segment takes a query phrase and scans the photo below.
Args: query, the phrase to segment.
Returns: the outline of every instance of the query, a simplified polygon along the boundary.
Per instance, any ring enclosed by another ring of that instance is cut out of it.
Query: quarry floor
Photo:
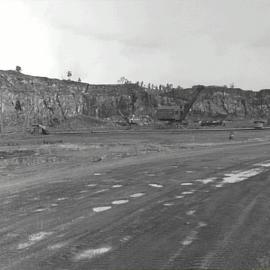
[[[142,132],[79,134],[63,134],[43,136],[15,135],[4,135],[0,139],[0,269],[36,270],[41,269],[121,269],[125,270],[144,269],[270,269],[270,156],[270,131],[266,130],[235,131],[234,140],[228,140],[229,132],[224,131],[170,132]]]

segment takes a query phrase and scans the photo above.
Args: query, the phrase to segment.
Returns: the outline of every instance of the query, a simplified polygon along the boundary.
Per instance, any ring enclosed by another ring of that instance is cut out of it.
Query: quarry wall
[[[14,125],[29,125],[29,123],[41,123],[51,126],[55,125],[70,118],[83,115],[98,118],[108,118],[112,116],[119,115],[119,110],[123,115],[138,114],[153,114],[155,102],[152,101],[152,95],[148,93],[141,87],[136,84],[97,85],[65,80],[51,79],[43,77],[38,77],[26,75],[15,71],[0,71],[0,83],[2,98],[4,122],[5,126]]]
[[[19,126],[28,125],[32,123],[42,123],[46,125],[52,126],[71,118],[78,116],[84,116],[104,119],[119,115],[119,111],[125,115],[148,115],[155,117],[156,108],[160,105],[182,105],[189,101],[195,89],[171,89],[167,91],[157,91],[146,89],[135,84],[97,85],[79,82],[26,75],[16,71],[0,71],[0,87],[2,98],[2,107],[4,122],[4,126]],[[247,91],[237,88],[231,88],[215,86],[209,86],[202,92],[192,108],[189,117],[202,118],[206,117],[221,118],[240,118],[244,119],[255,118],[269,118],[270,114],[270,90],[266,89],[258,92],[251,91]]]

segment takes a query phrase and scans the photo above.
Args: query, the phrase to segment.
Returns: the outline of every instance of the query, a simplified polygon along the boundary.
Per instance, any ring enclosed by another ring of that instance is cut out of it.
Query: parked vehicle
[[[255,120],[254,123],[254,129],[264,129],[264,127],[265,121],[261,120]]]

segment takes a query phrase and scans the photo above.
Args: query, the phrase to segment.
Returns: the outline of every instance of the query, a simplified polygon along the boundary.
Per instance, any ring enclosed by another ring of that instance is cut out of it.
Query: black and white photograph
[[[270,0],[0,0],[0,270],[251,270],[270,270]]]

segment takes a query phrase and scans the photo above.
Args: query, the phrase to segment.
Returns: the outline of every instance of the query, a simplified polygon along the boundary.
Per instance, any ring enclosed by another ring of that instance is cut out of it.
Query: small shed
[[[158,120],[165,121],[179,121],[182,112],[182,108],[179,106],[175,106],[176,105],[172,106],[161,106],[157,108],[157,111],[156,115]]]

